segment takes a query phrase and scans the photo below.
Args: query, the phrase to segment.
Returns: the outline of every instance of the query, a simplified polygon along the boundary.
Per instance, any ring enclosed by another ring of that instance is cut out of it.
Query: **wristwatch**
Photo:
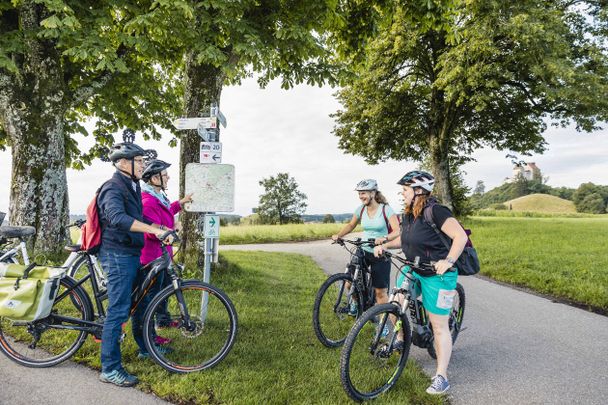
[[[385,238],[384,236],[384,241],[381,243],[384,244],[389,242],[389,239],[387,235]]]
[[[450,257],[449,256],[444,259],[449,263],[453,265],[453,263],[454,265],[456,261]]]

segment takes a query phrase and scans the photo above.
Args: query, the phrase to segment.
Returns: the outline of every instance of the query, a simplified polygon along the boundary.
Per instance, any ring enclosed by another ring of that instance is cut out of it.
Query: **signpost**
[[[200,147],[200,163],[221,163],[222,151],[222,146],[221,142],[201,142]]]
[[[216,103],[210,107],[210,117],[180,118],[174,121],[174,126],[179,130],[196,129],[199,136],[202,140],[200,147],[200,164],[187,164],[185,173],[186,181],[186,194],[194,192],[195,202],[185,206],[186,211],[203,212],[202,225],[204,256],[204,267],[203,282],[210,283],[211,262],[217,262],[217,254],[219,243],[219,235],[220,221],[219,216],[214,213],[226,208],[226,212],[232,212],[234,208],[234,165],[220,165],[222,158],[222,145],[219,141],[219,133],[218,122],[225,128],[227,124],[226,118],[220,111]],[[209,200],[216,201],[211,196],[217,197],[218,208],[211,210],[199,210],[196,193],[202,188],[206,190],[200,200]],[[201,320],[204,324],[207,315],[208,293],[202,293]],[[200,176],[201,171],[209,176],[204,179]],[[210,169],[211,165],[217,165],[218,170]],[[189,184],[194,184],[194,189],[189,189]],[[226,199],[230,199],[226,205]]]

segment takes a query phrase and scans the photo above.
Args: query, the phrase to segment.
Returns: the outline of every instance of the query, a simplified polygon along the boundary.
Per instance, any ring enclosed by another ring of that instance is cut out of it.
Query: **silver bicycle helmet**
[[[435,179],[429,172],[415,170],[406,173],[396,184],[402,185],[406,185],[413,188],[419,187],[430,193],[434,190]]]
[[[378,185],[376,180],[372,179],[367,179],[360,181],[356,186],[355,191],[377,191],[378,189]]]

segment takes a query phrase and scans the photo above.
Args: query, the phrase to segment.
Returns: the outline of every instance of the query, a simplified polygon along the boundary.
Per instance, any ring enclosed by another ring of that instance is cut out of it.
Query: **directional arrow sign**
[[[220,226],[219,222],[219,215],[211,215],[207,214],[205,215],[204,234],[204,238],[219,238],[219,230]]]
[[[173,124],[178,130],[191,129],[196,129],[199,125],[206,128],[217,128],[217,117],[208,117],[186,118],[180,118],[174,121]]]

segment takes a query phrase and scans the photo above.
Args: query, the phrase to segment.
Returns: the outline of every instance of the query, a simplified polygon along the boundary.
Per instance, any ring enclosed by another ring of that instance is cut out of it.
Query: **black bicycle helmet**
[[[419,187],[430,193],[434,189],[435,180],[433,176],[429,173],[424,171],[415,170],[406,173],[396,184],[402,185],[406,185],[415,188]]]
[[[148,162],[145,168],[141,179],[148,183],[153,175],[160,174],[164,170],[165,170],[172,165],[159,159],[155,159]]]
[[[127,142],[123,142],[114,145],[111,150],[109,157],[110,161],[114,163],[123,158],[131,160],[137,156],[143,156],[146,154],[145,150],[136,144]]]

